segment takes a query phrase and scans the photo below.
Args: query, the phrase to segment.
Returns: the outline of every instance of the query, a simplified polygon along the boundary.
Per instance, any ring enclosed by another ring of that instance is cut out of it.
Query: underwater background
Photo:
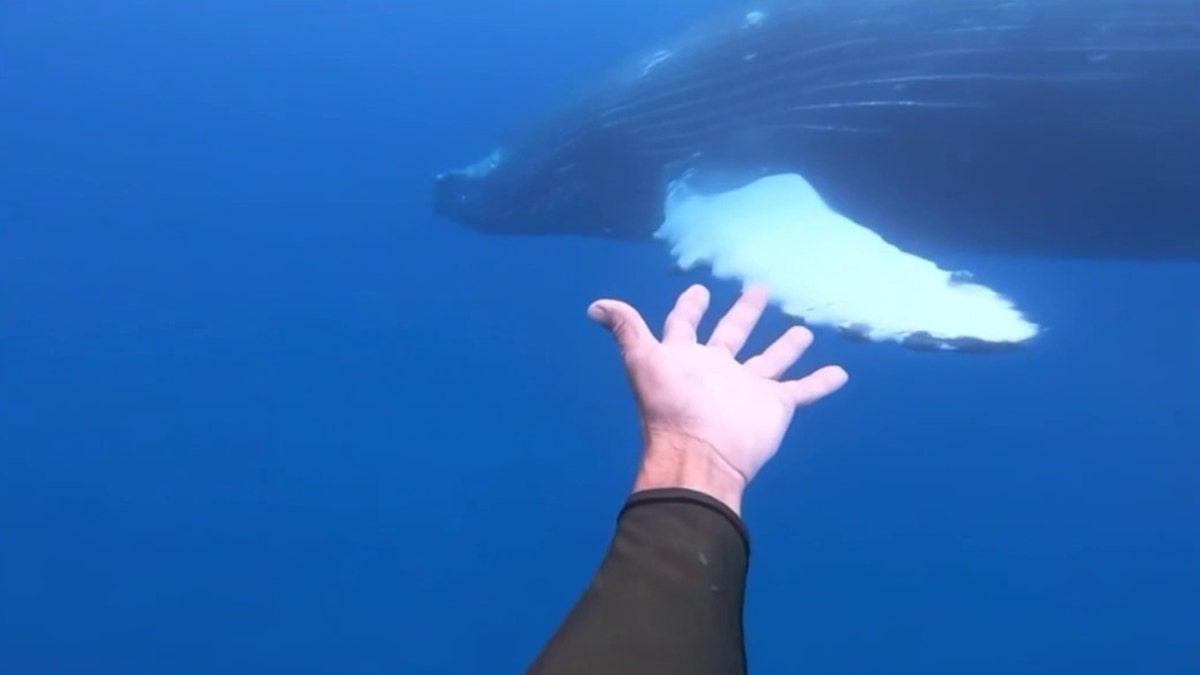
[[[433,217],[430,190],[435,172],[467,163],[615,62],[723,6],[724,0],[449,2],[287,0],[0,0],[0,674],[325,673],[521,673],[592,577],[631,483],[640,445],[635,411],[611,337],[586,319],[585,306],[600,295],[629,299],[657,325],[681,289],[704,275],[678,275],[659,247],[567,238],[487,238]],[[981,356],[925,354],[845,340],[822,329],[802,368],[839,362],[852,376],[845,390],[800,414],[781,452],[751,488],[744,511],[753,544],[746,618],[750,671],[758,674],[1200,673],[1200,266],[978,258],[972,270],[1012,296],[1050,332],[1022,353]],[[772,310],[749,346],[762,348],[788,321]],[[714,283],[714,313],[737,295],[732,284]]]

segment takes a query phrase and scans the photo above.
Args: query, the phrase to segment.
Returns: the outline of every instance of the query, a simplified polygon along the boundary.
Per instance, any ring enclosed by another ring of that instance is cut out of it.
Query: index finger
[[[696,342],[698,326],[709,305],[710,294],[707,288],[699,284],[695,284],[686,289],[678,298],[674,307],[665,319],[663,334],[663,343],[674,342]]]

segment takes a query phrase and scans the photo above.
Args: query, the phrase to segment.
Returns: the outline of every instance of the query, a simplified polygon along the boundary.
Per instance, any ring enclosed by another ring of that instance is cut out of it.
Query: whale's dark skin
[[[1200,0],[814,0],[765,3],[709,21],[672,43],[648,50],[472,168],[445,172],[435,180],[435,207],[438,214],[478,231],[502,234],[570,234],[648,240],[662,221],[664,189],[688,168],[713,189],[732,188],[763,173],[795,172],[803,175],[836,210],[920,256],[952,250],[1031,256],[1200,261]]]

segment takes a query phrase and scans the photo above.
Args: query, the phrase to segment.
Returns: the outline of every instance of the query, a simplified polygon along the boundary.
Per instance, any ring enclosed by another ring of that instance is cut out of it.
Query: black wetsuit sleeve
[[[702,493],[685,489],[658,489],[634,493],[620,513],[614,538],[594,579],[527,673],[534,675],[732,675],[746,673],[743,627],[743,611],[749,554],[748,536],[742,520],[724,504]]]

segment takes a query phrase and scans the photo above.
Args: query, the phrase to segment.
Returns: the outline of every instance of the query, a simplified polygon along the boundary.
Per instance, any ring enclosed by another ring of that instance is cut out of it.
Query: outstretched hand
[[[736,359],[767,305],[768,295],[764,287],[749,287],[716,326],[706,343],[698,340],[697,328],[711,300],[707,288],[695,284],[681,294],[665,322],[662,341],[656,339],[639,313],[625,302],[607,299],[594,302],[587,311],[590,317],[610,329],[618,342],[640,410],[647,447],[645,461],[702,463],[732,490],[741,490],[776,453],[797,408],[814,402],[840,389],[849,379],[844,369],[830,365],[798,379],[780,379],[812,343],[813,335],[806,327],[793,326],[761,353],[741,363]]]

